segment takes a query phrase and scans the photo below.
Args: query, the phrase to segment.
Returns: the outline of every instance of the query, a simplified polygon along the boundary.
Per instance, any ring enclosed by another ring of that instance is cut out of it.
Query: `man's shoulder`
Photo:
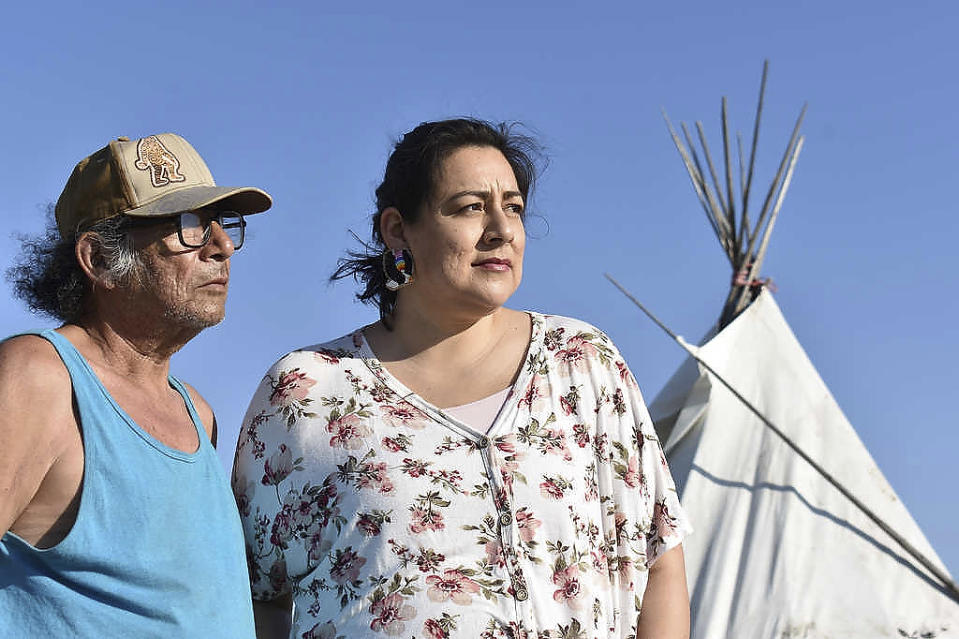
[[[0,419],[0,430],[8,436],[18,436],[39,437],[46,441],[60,432],[66,433],[73,424],[72,384],[69,373],[52,344],[42,337],[35,335],[21,335],[0,342],[0,404],[4,409]]]
[[[69,384],[69,374],[56,349],[50,341],[36,334],[25,334],[12,337],[0,342],[0,386],[6,387],[10,384],[28,388],[47,389],[59,383]]]

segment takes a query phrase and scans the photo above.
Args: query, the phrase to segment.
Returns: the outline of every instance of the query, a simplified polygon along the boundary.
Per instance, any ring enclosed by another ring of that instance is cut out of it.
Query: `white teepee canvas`
[[[754,639],[845,638],[959,638],[959,604],[945,595],[935,579],[758,419],[740,400],[692,358],[687,359],[650,406],[685,507],[696,531],[684,542],[693,618],[693,639],[744,638]],[[801,347],[769,292],[764,290],[748,308],[697,351],[697,355],[842,484],[933,563],[945,570],[929,543],[889,485]]]

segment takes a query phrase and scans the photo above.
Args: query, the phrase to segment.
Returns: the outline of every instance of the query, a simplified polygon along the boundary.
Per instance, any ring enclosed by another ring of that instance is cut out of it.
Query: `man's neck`
[[[101,366],[118,375],[144,383],[165,387],[169,373],[170,358],[195,335],[171,334],[143,322],[138,327],[134,322],[119,323],[101,318],[88,318],[74,325],[65,325],[61,332],[73,341],[92,364]]]

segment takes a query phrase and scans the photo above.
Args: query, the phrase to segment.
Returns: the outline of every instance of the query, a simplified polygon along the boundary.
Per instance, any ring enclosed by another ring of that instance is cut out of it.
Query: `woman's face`
[[[495,148],[470,146],[458,149],[445,159],[437,176],[433,194],[415,223],[404,225],[403,236],[414,258],[414,284],[401,292],[401,297],[407,290],[418,304],[426,304],[438,311],[445,309],[454,313],[487,313],[502,306],[519,286],[522,275],[525,234],[523,220],[524,202],[511,167],[501,152]]]

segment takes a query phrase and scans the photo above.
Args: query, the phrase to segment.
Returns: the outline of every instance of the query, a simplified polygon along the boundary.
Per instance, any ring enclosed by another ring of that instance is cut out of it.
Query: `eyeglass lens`
[[[243,244],[245,232],[245,222],[239,214],[231,212],[223,212],[214,217],[199,215],[193,212],[182,212],[179,217],[179,225],[180,239],[185,246],[195,248],[205,245],[209,240],[212,232],[211,227],[212,221],[216,220],[230,239],[235,249],[239,249]]]

